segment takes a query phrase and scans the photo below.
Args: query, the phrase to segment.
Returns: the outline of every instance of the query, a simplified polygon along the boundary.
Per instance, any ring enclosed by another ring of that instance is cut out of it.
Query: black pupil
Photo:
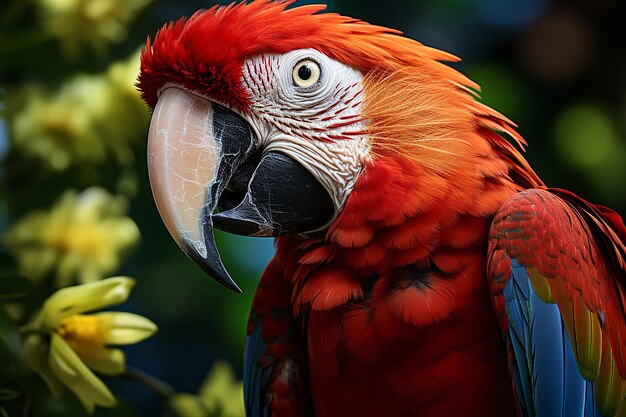
[[[298,70],[298,74],[299,78],[305,81],[310,79],[312,75],[312,71],[311,68],[307,65],[302,65]]]

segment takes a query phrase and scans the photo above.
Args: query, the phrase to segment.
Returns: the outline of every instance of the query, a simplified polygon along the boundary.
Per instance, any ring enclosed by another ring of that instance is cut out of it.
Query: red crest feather
[[[148,38],[142,57],[141,73],[138,85],[147,103],[152,107],[156,104],[156,92],[167,81],[176,82],[240,110],[247,104],[247,94],[240,84],[242,60],[263,53],[284,53],[294,49],[314,48],[365,73],[386,68],[392,70],[404,66],[422,65],[427,63],[455,84],[477,88],[470,80],[454,70],[435,61],[440,60],[454,61],[459,60],[450,54],[424,46],[416,41],[399,36],[400,32],[333,13],[317,13],[325,9],[325,5],[310,5],[286,9],[294,0],[278,1],[259,0],[249,3],[240,3],[198,11],[191,17],[168,23],[159,30],[153,42]]]

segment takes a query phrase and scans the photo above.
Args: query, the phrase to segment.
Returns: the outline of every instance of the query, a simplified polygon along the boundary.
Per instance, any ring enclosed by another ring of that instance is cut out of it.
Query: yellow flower
[[[124,40],[127,35],[126,27],[139,11],[152,0],[38,0],[40,13],[44,26],[51,35],[60,39],[65,50],[71,54],[77,53],[82,43],[89,48],[101,50],[109,43],[113,42],[118,43]]]
[[[105,77],[89,77],[83,76],[76,78],[63,86],[57,94],[51,96],[43,92],[38,88],[32,88],[28,93],[28,100],[10,122],[11,132],[11,144],[23,154],[39,159],[52,169],[59,171],[67,169],[72,163],[80,162],[93,164],[106,158],[107,142],[102,139],[94,125],[94,120],[106,111],[108,100],[107,84]]]
[[[107,76],[112,88],[117,90],[119,94],[127,97],[135,101],[138,107],[149,117],[149,113],[144,101],[141,98],[140,94],[135,85],[140,71],[140,59],[142,47],[139,47],[127,60],[117,62],[111,65],[107,71]]]
[[[170,401],[170,405],[176,414],[181,417],[204,417],[209,416],[232,417],[245,417],[245,412],[243,400],[243,383],[235,378],[235,374],[228,363],[221,361],[215,364],[207,376],[200,389],[197,396],[183,393],[175,395]]]
[[[11,145],[23,155],[38,159],[44,166],[56,171],[63,171],[72,166],[92,165],[111,161],[106,157],[112,155],[124,166],[131,166],[135,160],[129,143],[133,139],[140,137],[139,133],[144,131],[148,123],[149,113],[134,85],[139,71],[139,50],[126,60],[115,63],[102,75],[91,76],[79,75],[64,84],[54,93],[45,92],[41,87],[32,87],[9,94],[8,109]]]
[[[115,270],[119,267],[121,255],[138,242],[140,235],[137,227],[133,220],[125,216],[126,208],[125,198],[116,198],[99,188],[90,188],[79,194],[73,191],[66,192],[50,211],[42,211],[29,214],[12,226],[7,232],[4,238],[5,245],[17,256],[22,273],[34,280],[40,280],[54,273],[57,286],[61,287],[77,281],[83,283],[98,280]]]
[[[137,137],[137,132],[143,132],[149,123],[150,114],[135,85],[140,69],[140,48],[134,53],[126,60],[115,63],[109,67],[106,74],[108,82],[109,94],[114,98],[106,119],[115,123],[103,123],[104,132],[111,147],[120,161],[125,162],[125,152],[130,153],[131,149],[126,145],[130,140]],[[129,162],[133,164],[134,160]]]
[[[92,412],[96,405],[108,407],[115,405],[116,399],[104,383],[91,370],[107,375],[119,375],[125,370],[125,357],[123,352],[119,349],[109,347],[109,345],[123,345],[136,343],[152,335],[158,329],[153,322],[139,315],[121,312],[103,312],[91,314],[83,314],[88,312],[124,302],[128,297],[134,282],[130,277],[115,277],[92,283],[61,289],[47,299],[41,311],[31,323],[22,329],[25,336],[22,351],[26,361],[45,381],[53,393],[57,396],[61,391],[63,384],[75,393],[88,411]]]

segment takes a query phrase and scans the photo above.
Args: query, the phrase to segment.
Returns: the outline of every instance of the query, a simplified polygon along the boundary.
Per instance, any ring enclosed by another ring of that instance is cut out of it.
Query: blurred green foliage
[[[146,173],[145,146],[149,115],[133,86],[138,69],[138,52],[148,34],[153,35],[164,22],[212,5],[212,1],[175,0],[7,0],[0,3],[0,151],[2,155],[0,193],[0,224],[3,248],[0,262],[0,415],[79,416],[86,413],[76,397],[67,392],[54,399],[44,384],[21,360],[22,335],[18,329],[35,317],[44,300],[60,286],[100,279],[114,273],[134,276],[138,282],[131,299],[119,308],[140,313],[159,324],[159,333],[143,343],[125,348],[128,363],[142,371],[132,370],[123,378],[102,378],[119,399],[115,408],[95,410],[97,415],[126,416],[148,415],[242,417],[240,376],[247,316],[258,277],[272,254],[272,242],[217,234],[218,244],[226,266],[245,292],[242,297],[228,292],[208,278],[188,260],[169,237],[153,205]],[[550,186],[568,188],[590,200],[626,212],[626,56],[623,46],[626,5],[622,0],[434,0],[381,2],[374,0],[331,0],[329,9],[401,30],[426,44],[445,49],[465,59],[458,67],[481,85],[483,100],[517,122],[530,145],[527,156],[531,164]]]
[[[180,391],[197,391],[202,379],[218,356],[233,360],[241,354],[249,298],[225,297],[173,246],[160,221],[151,200],[145,169],[145,140],[150,115],[134,86],[139,67],[139,51],[147,33],[155,32],[154,18],[148,15],[150,0],[13,0],[0,4],[0,146],[2,165],[0,217],[3,251],[0,261],[0,415],[77,416],[93,410],[93,405],[113,406],[106,384],[113,387],[118,404],[109,410],[97,409],[96,414],[123,416],[142,414],[188,415],[175,407]],[[103,300],[60,321],[47,318],[52,312],[41,304],[58,288],[97,281],[117,272],[137,276],[144,290],[119,309],[139,311],[163,325],[157,341],[127,349],[126,358],[116,349],[93,350],[104,342],[135,343],[152,333],[146,321],[133,314],[85,315],[80,312],[110,305]],[[205,415],[238,417],[243,415],[242,388],[228,365],[222,362],[210,375],[196,397],[203,404]],[[154,376],[177,381],[193,368],[195,377],[175,388]],[[256,275],[272,250],[254,267],[235,272]],[[200,365],[189,360],[188,347],[196,345]],[[73,383],[63,369],[73,369],[80,378]],[[51,393],[31,369],[38,371],[49,384]],[[244,287],[252,295],[255,283],[251,278]],[[169,359],[182,356],[182,367]],[[106,381],[104,386],[88,367]],[[62,385],[79,394],[80,401]],[[191,324],[187,330],[178,325],[183,322]],[[145,243],[140,245],[140,229]]]

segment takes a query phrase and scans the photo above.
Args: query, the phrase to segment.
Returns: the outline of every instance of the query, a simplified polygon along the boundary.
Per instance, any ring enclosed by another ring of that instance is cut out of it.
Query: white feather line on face
[[[251,97],[251,121],[259,135],[260,145],[267,151],[278,151],[290,156],[309,170],[331,195],[338,216],[370,154],[371,145],[365,134],[365,123],[362,119],[362,104],[364,96],[361,73],[327,57],[316,50],[304,49],[290,52],[282,55],[272,54],[258,56],[245,61],[243,65],[243,83]],[[311,88],[299,88],[293,82],[293,68],[304,59],[311,59],[319,64],[322,74],[319,82]]]

